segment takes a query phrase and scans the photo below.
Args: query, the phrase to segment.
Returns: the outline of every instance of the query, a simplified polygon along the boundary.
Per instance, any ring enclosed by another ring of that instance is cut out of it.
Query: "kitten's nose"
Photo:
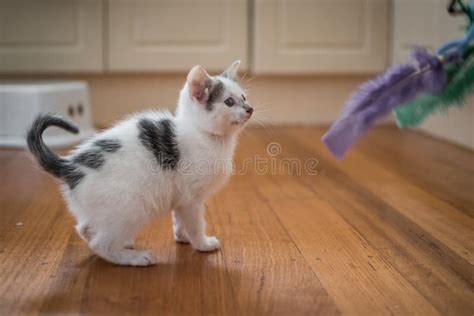
[[[253,112],[253,108],[247,105],[244,105],[244,107],[247,113],[251,115]]]

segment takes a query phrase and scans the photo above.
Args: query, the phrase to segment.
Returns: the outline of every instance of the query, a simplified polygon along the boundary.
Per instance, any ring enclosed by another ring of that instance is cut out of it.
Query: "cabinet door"
[[[71,0],[20,0],[16,1],[0,0],[0,72],[6,73],[27,72],[64,72],[68,71],[91,72],[102,70],[102,5],[100,0],[89,1]]]
[[[369,73],[382,70],[386,66],[388,38],[387,34],[388,0],[256,0],[254,53],[254,70],[258,73],[283,73],[287,74],[298,73]]]
[[[425,47],[432,51],[436,49],[446,41],[462,37],[464,28],[466,21],[464,17],[453,17],[448,14],[446,8],[449,1],[443,0],[395,0],[393,14],[393,43],[392,62],[397,63],[404,62],[407,58],[412,48],[416,46],[420,46]]]
[[[112,71],[186,71],[196,64],[201,64],[209,70],[220,71],[234,60],[241,59],[245,68],[247,57],[247,0],[139,0],[135,1],[123,0],[115,0],[109,2],[109,36],[108,40],[109,54],[109,61],[108,68]]]

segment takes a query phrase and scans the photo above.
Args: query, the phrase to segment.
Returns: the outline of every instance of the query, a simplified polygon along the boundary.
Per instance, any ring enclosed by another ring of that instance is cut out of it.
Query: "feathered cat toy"
[[[464,5],[463,0],[453,0],[448,10],[452,15],[461,12],[469,18],[469,25],[464,39],[448,42],[437,50],[435,54],[431,54],[423,48],[415,48],[411,54],[410,62],[392,66],[383,74],[371,81],[365,83],[348,99],[339,117],[323,136],[322,140],[334,156],[341,159],[351,144],[379,120],[394,111],[398,127],[413,126],[419,124],[430,114],[453,105],[462,105],[465,97],[474,90],[474,0],[471,0],[469,6]]]

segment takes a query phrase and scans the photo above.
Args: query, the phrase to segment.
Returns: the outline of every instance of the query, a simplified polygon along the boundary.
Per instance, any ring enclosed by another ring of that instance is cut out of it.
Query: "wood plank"
[[[474,202],[472,198],[474,185],[474,156],[471,151],[454,145],[434,141],[427,136],[407,131],[401,131],[393,127],[382,127],[377,129],[377,133],[369,133],[355,146],[369,156],[392,170],[396,169],[398,174],[402,176],[412,183],[420,187],[430,188],[430,193],[445,201],[470,216],[474,218]],[[388,142],[387,139],[396,139],[396,142]]]
[[[452,251],[470,266],[474,263],[474,220],[445,202],[440,200],[428,192],[410,183],[393,171],[387,169],[359,151],[355,149],[349,153],[344,161],[337,163],[338,167],[344,172],[374,194],[381,197],[387,203],[396,209],[399,213],[418,225],[428,234],[442,246],[444,245]],[[335,161],[325,149],[321,143],[312,141],[308,136],[319,138],[322,133],[307,129],[302,129],[296,136],[293,130],[294,139],[312,149],[319,157],[323,157],[331,161]]]
[[[171,238],[170,221],[162,219],[151,224],[137,241],[137,247],[153,248],[160,259],[160,263],[154,267],[139,269],[112,265],[92,255],[82,242],[76,237],[64,255],[65,264],[58,269],[57,280],[50,288],[41,309],[41,313],[61,313],[78,310],[99,314],[156,314],[156,310],[172,314],[200,314],[208,312],[214,314],[227,313],[234,310],[231,289],[224,270],[219,269],[221,258],[220,254],[200,254],[184,245],[176,245]]]
[[[222,249],[224,256],[225,266],[228,271],[239,306],[238,315],[286,315],[294,313],[304,315],[320,314],[331,315],[339,313],[333,301],[278,220],[257,192],[257,188],[249,183],[250,190],[235,190],[231,185],[215,197],[210,204],[210,221],[223,244]]]
[[[74,231],[72,218],[68,215],[54,179],[32,168],[32,163],[23,151],[0,150],[0,178],[3,182],[0,192],[0,314],[173,314],[177,315],[216,314],[220,315],[357,314],[420,314],[472,315],[474,311],[474,269],[472,264],[473,226],[470,207],[474,202],[470,189],[473,153],[406,131],[400,135],[393,129],[376,129],[356,146],[342,162],[334,160],[318,140],[324,129],[309,127],[276,128],[270,133],[260,129],[248,129],[243,136],[236,158],[237,167],[248,164],[246,171],[234,176],[228,185],[209,201],[208,231],[221,239],[222,249],[216,253],[202,254],[172,240],[170,217],[161,218],[147,226],[137,240],[137,246],[153,249],[160,261],[157,266],[143,269],[114,266],[94,256]],[[318,158],[317,175],[311,175],[290,164],[279,170],[257,170],[257,158],[267,159],[263,163],[269,165]],[[280,153],[269,156],[267,146],[271,141],[281,144]]]
[[[315,176],[303,173],[297,181],[306,183],[319,197],[324,199],[338,210],[339,214],[359,232],[381,255],[388,262],[392,265],[421,293],[440,311],[444,314],[467,314],[474,309],[474,296],[472,279],[473,271],[472,266],[468,266],[466,271],[457,271],[448,257],[428,239],[423,234],[417,226],[400,216],[378,196],[369,192],[361,186],[357,179],[353,180],[337,169],[330,160],[323,159],[319,154],[298,143],[297,139],[289,136],[290,131],[283,130],[265,141],[270,142],[278,138],[284,150],[282,156],[285,158],[298,157],[303,161],[309,158],[317,157],[321,161],[319,173]],[[295,132],[299,138],[303,137],[299,132]]]
[[[313,190],[313,197],[300,198],[296,199],[281,195],[277,197],[263,193],[266,197],[282,222],[325,287],[333,298],[343,314],[382,314],[388,313],[404,314],[408,313],[437,314],[436,310],[430,304],[402,275],[380,256],[377,250],[372,248],[368,242],[337,214],[337,211],[318,197]],[[258,138],[266,139],[261,142],[261,146],[276,139],[280,141],[283,153],[278,157],[270,157],[270,159],[278,158],[277,164],[284,160],[295,156],[303,158],[303,153],[294,151],[294,141],[282,138],[277,131],[273,137],[263,137],[259,133]],[[302,176],[295,175],[275,174],[273,178],[281,178],[279,185],[286,189],[301,181]],[[370,284],[370,288],[364,288],[364,284]],[[361,284],[355,288],[354,284]],[[341,275],[338,271],[344,271]]]
[[[238,314],[249,315],[259,315],[318,314],[331,315],[339,313],[335,304],[297,248],[283,226],[268,205],[267,199],[258,193],[258,187],[276,187],[267,183],[269,178],[256,172],[254,163],[255,153],[255,144],[253,138],[247,136],[236,156],[236,168],[241,170],[247,159],[252,159],[252,163],[247,165],[248,169],[242,174],[236,174],[228,185],[209,202],[209,215],[210,223],[221,240],[226,269],[230,272],[230,276],[240,309]],[[277,190],[273,190],[273,194],[283,194]]]
[[[5,315],[38,310],[41,305],[41,300],[35,299],[51,281],[51,277],[60,264],[62,254],[72,231],[66,224],[71,224],[71,219],[65,212],[60,202],[60,197],[54,188],[55,184],[51,179],[46,179],[44,174],[19,175],[18,171],[23,170],[31,163],[23,152],[11,151],[12,155],[0,155],[0,177],[6,184],[0,191],[0,263],[1,267],[0,282],[0,313]],[[41,191],[32,186],[31,183],[38,184],[43,183],[43,188],[50,191],[49,199],[45,199]]]
[[[360,234],[365,238],[370,245],[406,279],[415,288],[434,306],[443,314],[463,315],[473,310],[474,294],[472,284],[446,261],[441,263],[437,251],[423,241],[420,236],[413,234],[414,229],[411,224],[399,220],[390,214],[393,210],[382,203],[375,197],[362,190],[350,190],[340,181],[327,181],[328,185],[311,184],[308,180],[308,185],[313,186],[323,199],[330,194],[331,198],[325,200],[337,209],[339,214]]]
[[[438,313],[425,298],[419,293],[388,263],[348,224],[338,215],[336,210],[327,203],[318,198],[299,200],[297,208],[294,201],[290,199],[272,200],[272,207],[286,226],[289,232],[323,284],[333,298],[343,314],[378,315],[387,313],[401,315],[413,314],[428,315],[434,315]]]

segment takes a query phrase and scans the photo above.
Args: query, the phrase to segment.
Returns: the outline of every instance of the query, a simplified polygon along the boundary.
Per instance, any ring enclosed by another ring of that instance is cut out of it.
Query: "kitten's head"
[[[216,76],[210,76],[202,66],[196,66],[192,68],[187,77],[187,80],[181,94],[179,114],[190,117],[203,129],[210,133],[217,135],[227,135],[239,131],[249,119],[253,113],[253,109],[247,102],[245,93],[237,81],[237,71],[241,61],[235,61],[229,68],[220,75]]]

